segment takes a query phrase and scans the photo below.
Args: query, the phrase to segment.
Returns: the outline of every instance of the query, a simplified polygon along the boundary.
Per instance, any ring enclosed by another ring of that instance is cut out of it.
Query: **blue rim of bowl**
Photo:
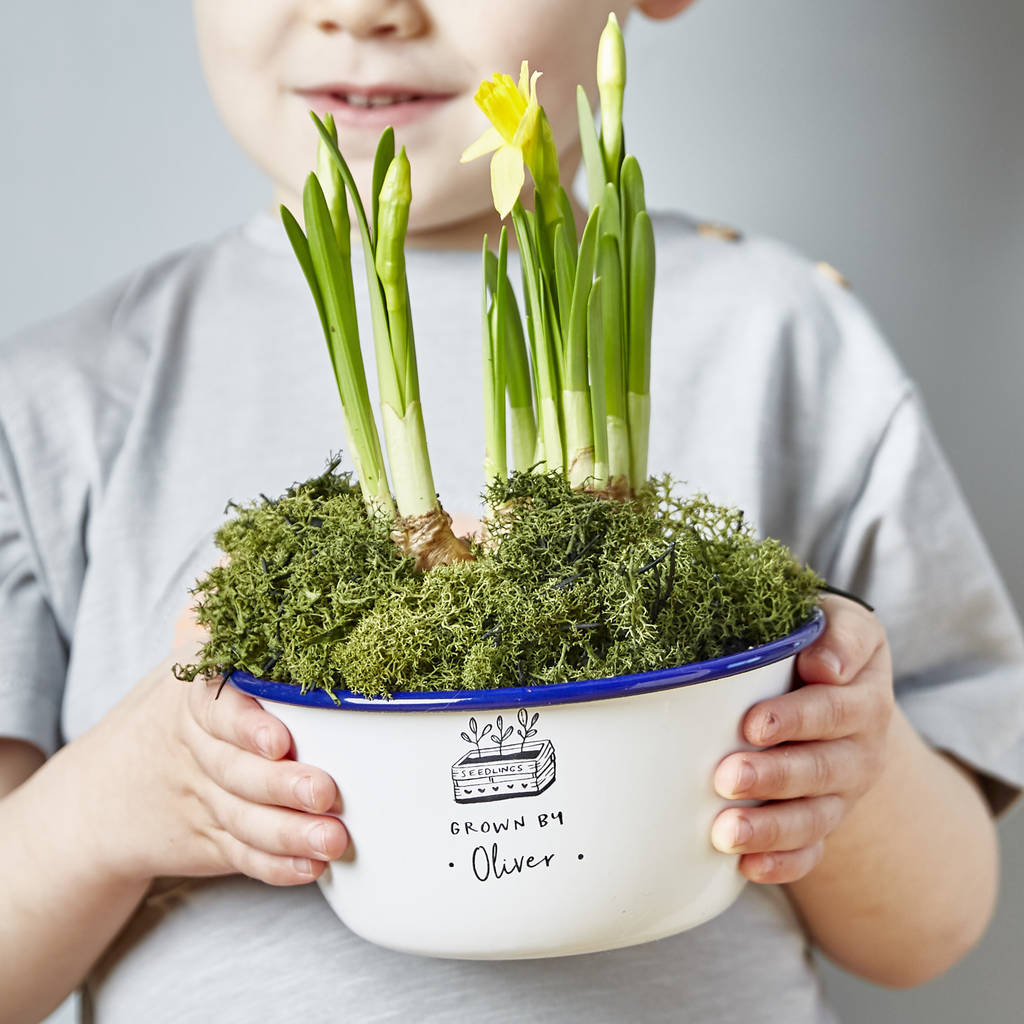
[[[811,644],[823,631],[825,619],[821,609],[816,609],[812,618],[786,637],[730,655],[677,667],[621,676],[574,682],[479,690],[439,691],[398,691],[390,698],[371,698],[346,690],[336,690],[312,689],[303,694],[298,685],[260,679],[240,669],[230,673],[229,680],[237,689],[258,699],[293,705],[341,710],[401,712],[453,711],[553,705],[615,698],[708,682],[733,675],[789,658]]]

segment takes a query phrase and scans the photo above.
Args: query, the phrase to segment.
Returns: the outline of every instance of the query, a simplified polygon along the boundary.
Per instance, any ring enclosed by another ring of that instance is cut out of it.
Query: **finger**
[[[839,796],[826,796],[778,802],[758,807],[728,808],[717,816],[712,828],[711,839],[715,848],[724,853],[743,853],[785,851],[793,851],[812,846],[832,832],[842,819],[844,803]]]
[[[844,686],[810,684],[780,696],[765,700],[753,706],[744,717],[742,728],[743,737],[754,746],[768,746],[783,742],[838,739],[858,733],[878,720],[891,702],[891,687],[884,685],[885,677],[869,667],[867,676],[854,685]]]
[[[196,745],[193,753],[202,770],[222,789],[249,802],[322,814],[340,807],[340,795],[333,778],[318,768],[292,761],[272,761],[238,748],[232,744],[219,741]]]
[[[276,886],[287,886],[303,884],[316,880],[326,870],[327,862],[320,860],[303,857],[276,856],[248,846],[225,832],[220,834],[219,844],[221,855],[234,870],[251,878]]]
[[[826,615],[826,626],[819,638],[797,656],[796,667],[799,678],[808,683],[844,684],[852,681],[880,648],[887,647],[885,633],[877,617],[855,602],[832,595],[825,595],[820,602]]]
[[[782,800],[858,791],[868,774],[865,769],[867,752],[859,742],[853,739],[840,739],[817,743],[811,742],[779,746],[769,750],[731,754],[721,762],[715,772],[714,781],[716,792],[726,799]]]
[[[190,683],[189,704],[193,719],[209,735],[271,760],[276,760],[285,756],[291,748],[291,735],[281,721],[260,707],[256,700],[240,692],[229,684],[222,687],[223,680],[218,676],[211,680],[197,679]]]
[[[272,855],[327,860],[333,860],[341,856],[348,844],[348,835],[344,825],[335,817],[317,816],[297,811],[251,803],[219,790],[206,796],[206,802],[213,817],[223,830],[249,847]]]
[[[783,884],[797,881],[811,872],[820,862],[824,854],[824,842],[818,842],[811,847],[789,852],[757,853],[743,855],[740,859],[739,866],[741,873],[751,881],[764,884]]]

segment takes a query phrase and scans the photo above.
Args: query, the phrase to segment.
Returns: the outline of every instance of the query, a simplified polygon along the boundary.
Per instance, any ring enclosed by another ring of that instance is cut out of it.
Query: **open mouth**
[[[381,128],[389,124],[396,126],[414,122],[433,113],[454,97],[455,93],[437,93],[418,91],[406,87],[380,86],[363,88],[329,85],[296,91],[311,107],[321,112],[330,111],[338,122],[354,127]]]
[[[423,94],[406,92],[390,94],[386,93],[368,94],[353,92],[331,92],[330,95],[335,99],[357,108],[370,109],[422,101],[429,98]]]

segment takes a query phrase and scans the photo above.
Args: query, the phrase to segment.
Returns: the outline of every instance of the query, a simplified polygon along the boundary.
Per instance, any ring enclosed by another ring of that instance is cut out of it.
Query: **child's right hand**
[[[171,673],[173,663],[192,661],[204,635],[189,611],[178,621],[173,654],[149,673],[82,741],[90,745],[98,772],[94,810],[100,854],[109,869],[122,878],[147,879],[159,876],[206,876],[238,872],[274,885],[302,884],[318,878],[329,860],[339,857],[349,844],[345,826],[328,812],[341,813],[340,795],[333,779],[321,770],[291,760],[292,740],[284,724],[228,684],[219,692],[221,679],[180,682]]]

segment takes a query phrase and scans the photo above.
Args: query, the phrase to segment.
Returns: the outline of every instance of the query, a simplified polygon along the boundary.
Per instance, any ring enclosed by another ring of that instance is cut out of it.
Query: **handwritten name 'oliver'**
[[[509,859],[499,856],[497,843],[492,843],[489,851],[483,846],[478,846],[474,849],[472,857],[472,866],[474,874],[479,881],[484,882],[492,878],[499,879],[507,875],[522,873],[524,870],[550,866],[555,854],[514,856]]]

